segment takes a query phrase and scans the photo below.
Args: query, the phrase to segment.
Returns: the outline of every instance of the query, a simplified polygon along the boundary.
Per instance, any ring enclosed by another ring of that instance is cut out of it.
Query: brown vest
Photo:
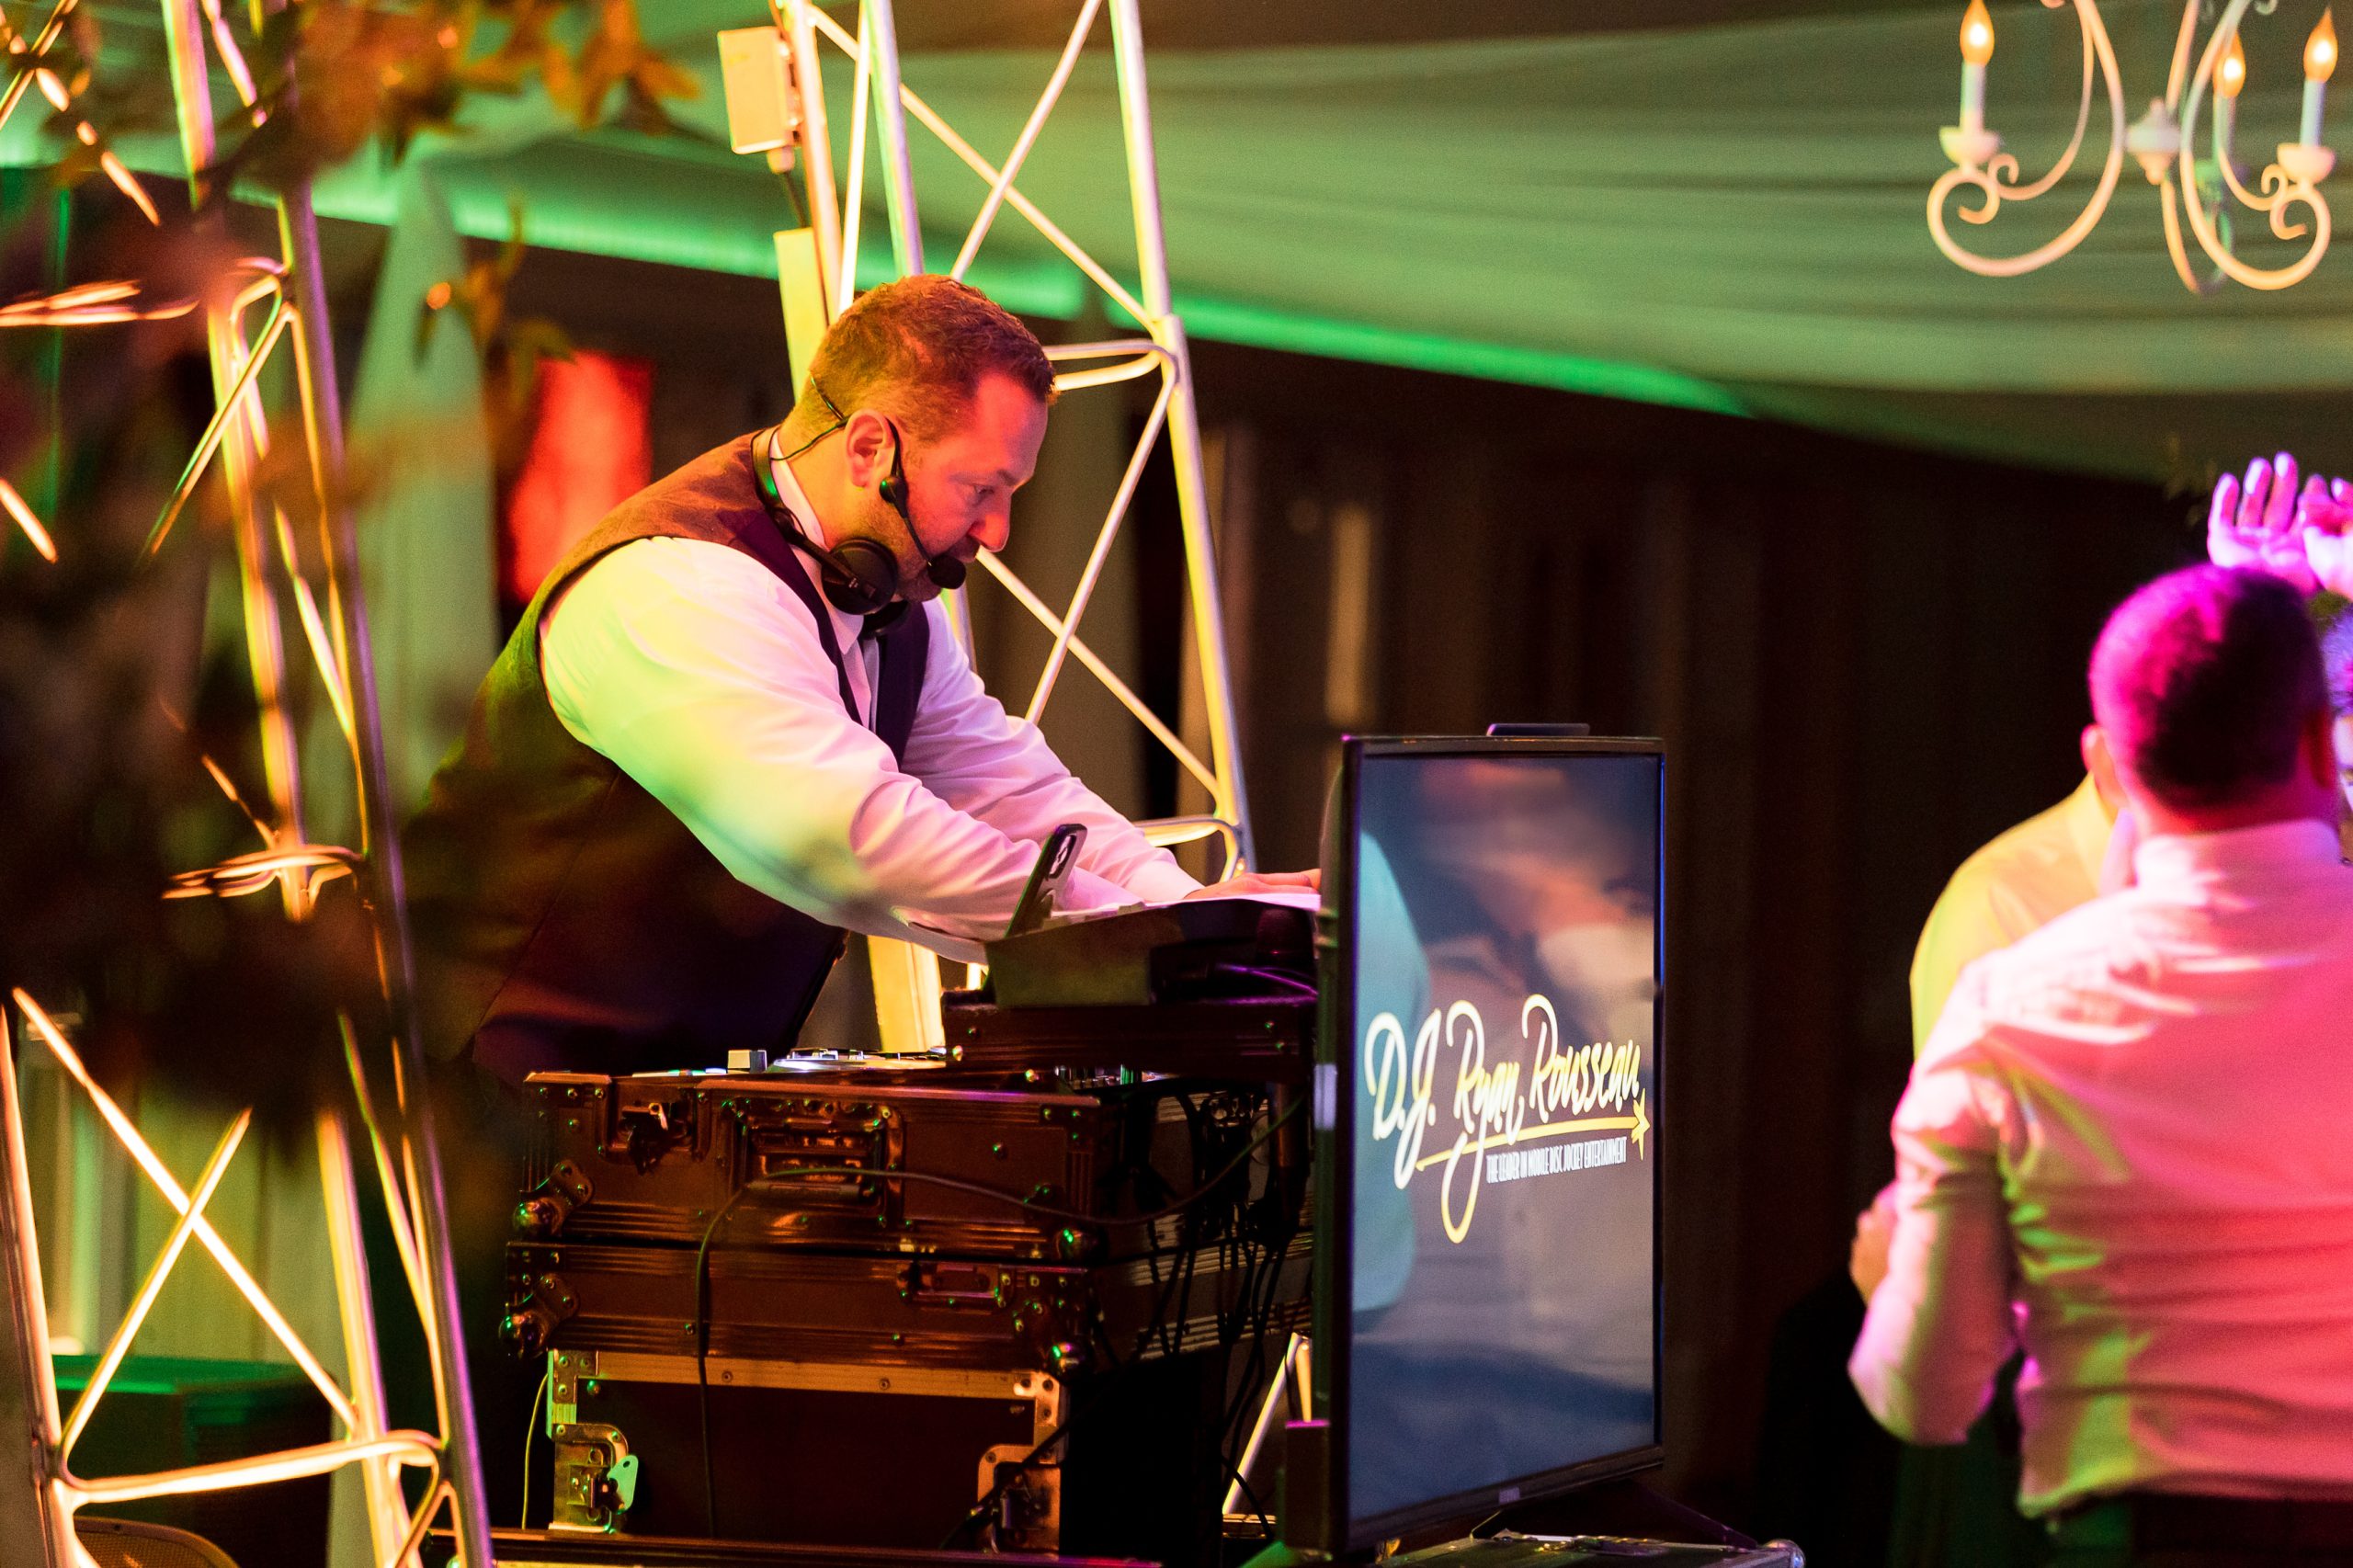
[[[855,712],[830,615],[755,486],[749,436],[705,454],[629,499],[572,549],[547,576],[476,696],[465,734],[434,775],[426,804],[404,835],[425,1045],[438,1060],[464,1054],[508,1083],[551,1067],[613,1074],[723,1065],[727,1049],[790,1046],[844,942],[844,933],[758,892],[733,877],[674,814],[607,758],[573,737],[552,710],[540,666],[540,623],[552,595],[610,550],[646,537],[684,537],[728,545],[759,562],[809,605],[847,711]],[[928,619],[915,608],[882,643],[873,729],[902,759],[927,660]]]

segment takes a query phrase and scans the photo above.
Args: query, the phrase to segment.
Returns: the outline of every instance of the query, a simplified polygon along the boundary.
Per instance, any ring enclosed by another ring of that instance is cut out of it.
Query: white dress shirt
[[[858,717],[844,712],[837,676],[802,598],[753,558],[720,543],[665,536],[616,548],[580,574],[542,615],[542,673],[554,711],[572,735],[613,762],[670,810],[735,877],[828,925],[919,942],[955,960],[977,960],[980,942],[1003,933],[1048,833],[1066,821],[1087,826],[1081,860],[1056,903],[1065,912],[1179,898],[1199,885],[1064,767],[1032,723],[1010,716],[983,687],[937,602],[913,609],[930,618],[929,652],[903,768],[871,729],[880,653],[873,642],[860,642],[861,618],[826,607]],[[785,506],[814,532],[823,528],[785,463],[773,464]],[[814,563],[794,552],[814,584]]]
[[[1927,1444],[1961,1441],[2017,1337],[2030,1358],[2018,1389],[2024,1434],[2021,1503],[2031,1515],[2126,1489],[2268,1496],[2353,1496],[2353,881],[2328,827],[2296,821],[2225,833],[2151,838],[2136,849],[2136,886],[2085,904],[1965,970],[1918,1061],[1894,1120],[1900,1199],[1886,1278],[1874,1295],[1849,1369],[1872,1414],[1899,1436]]]

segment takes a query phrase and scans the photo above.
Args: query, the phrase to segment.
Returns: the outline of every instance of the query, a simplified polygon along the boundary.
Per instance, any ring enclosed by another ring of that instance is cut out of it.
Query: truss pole
[[[255,435],[261,427],[256,392],[250,385],[239,388],[243,362],[233,307],[216,298],[206,302],[208,346],[215,396],[228,423],[221,450],[234,526],[246,649],[258,707],[262,756],[272,810],[271,830],[279,843],[304,841],[300,804],[299,745],[284,704],[285,664],[281,631],[252,482],[257,460]],[[214,122],[204,43],[204,23],[195,0],[164,0],[163,12],[178,129],[192,201],[205,199],[204,173],[215,157]],[[308,901],[297,878],[284,881],[283,894],[290,917],[306,915]]]
[[[15,1059],[10,1044],[8,1010],[0,1006],[0,1464],[9,1468],[0,1473],[0,1562],[33,1568],[69,1568],[77,1561],[70,1513],[53,1482],[60,1419],[55,1395],[39,1253],[25,1153]]]
[[[1199,423],[1188,346],[1181,323],[1173,312],[1137,0],[1109,0],[1113,44],[1127,153],[1142,299],[1151,318],[1142,324],[1175,358],[1176,392],[1169,412],[1169,434],[1186,551],[1197,652],[1203,679],[1212,760],[1220,781],[1218,812],[1234,825],[1243,866],[1256,863],[1236,739],[1237,728],[1215,563]]]
[[[895,266],[900,277],[925,271],[924,250],[913,185],[892,0],[861,0],[861,34],[872,59],[874,107]],[[846,257],[846,265],[855,267],[855,257]]]
[[[810,14],[813,0],[789,0],[790,50],[800,116],[799,150],[802,159],[810,220],[817,244],[826,321],[830,323],[845,309],[854,290],[854,271],[845,275],[842,263],[840,210],[832,158],[829,125],[815,27]]]
[[[427,1336],[445,1360],[455,1353],[458,1309],[438,1152],[433,1140],[415,1012],[414,978],[396,824],[386,786],[387,772],[372,652],[360,586],[356,528],[343,490],[343,430],[314,212],[306,182],[278,201],[279,236],[294,325],[297,392],[320,524],[330,610],[352,726],[363,856],[357,875],[372,918],[400,1096],[399,1120],[413,1160],[413,1208],[427,1282]],[[279,618],[269,587],[250,489],[250,434],[233,427],[224,450],[232,495],[237,499],[249,653],[263,703],[265,754],[284,750],[284,766],[271,768],[274,797],[283,790],[277,831],[301,841],[291,727],[278,702],[284,676]],[[214,149],[205,21],[198,0],[162,0],[176,104],[191,188],[199,199]],[[445,1473],[450,1485],[460,1562],[473,1568],[491,1562],[470,1393],[463,1376],[436,1368]],[[231,392],[239,366],[233,313],[208,304],[217,397]],[[295,881],[288,880],[289,912],[299,913]],[[257,392],[244,392],[259,432]],[[347,1299],[341,1304],[346,1315],[368,1304]]]
[[[391,798],[371,641],[361,592],[356,525],[341,481],[345,471],[342,421],[314,212],[307,182],[290,191],[278,203],[280,234],[295,301],[301,401],[318,479],[331,596],[339,612],[358,741],[360,806],[366,854],[357,872],[372,911],[398,1089],[395,1116],[413,1159],[413,1218],[427,1287],[428,1343],[449,1365],[436,1369],[443,1446],[442,1471],[450,1489],[458,1562],[466,1568],[488,1568],[492,1558],[470,1385],[460,1364],[459,1304],[442,1167],[433,1128],[415,1008],[414,968],[395,810]]]
[[[342,1118],[331,1111],[321,1111],[314,1124],[332,1263],[335,1270],[346,1351],[347,1392],[358,1417],[350,1435],[355,1440],[372,1441],[387,1436],[381,1373],[349,1135]],[[406,1504],[400,1488],[397,1460],[389,1456],[358,1461],[375,1563],[392,1563],[407,1533]]]
[[[866,24],[861,15],[859,34],[850,46],[854,62],[851,104],[851,122],[847,144],[847,194],[838,211],[840,254],[836,273],[840,284],[835,301],[835,316],[847,310],[858,292],[858,255],[862,229],[867,161],[866,142],[869,131],[872,70],[871,56],[865,40]],[[812,12],[812,27],[831,21],[821,12]]]

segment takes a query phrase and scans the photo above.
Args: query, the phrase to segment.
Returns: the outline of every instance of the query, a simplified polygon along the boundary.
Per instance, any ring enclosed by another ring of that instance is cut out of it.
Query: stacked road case
[[[1286,1089],[1242,1079],[864,1060],[798,1061],[756,1073],[534,1076],[540,1131],[508,1248],[506,1334],[520,1355],[549,1357],[556,1529],[905,1548],[1131,1553],[1181,1564],[1213,1555],[1228,1428],[1248,1398],[1242,1360],[1267,1368],[1304,1313],[1309,1268],[1303,1165]]]

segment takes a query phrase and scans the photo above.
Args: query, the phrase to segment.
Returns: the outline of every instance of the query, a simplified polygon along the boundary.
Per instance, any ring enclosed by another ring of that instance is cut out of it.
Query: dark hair
[[[940,275],[915,275],[878,286],[858,297],[827,331],[810,365],[810,381],[794,413],[804,425],[829,421],[868,406],[890,414],[922,437],[936,437],[963,415],[983,378],[1005,374],[1045,404],[1055,400],[1052,368],[1038,340],[1019,321],[976,289]]]
[[[2129,597],[2108,620],[2091,657],[2089,681],[2094,713],[2125,767],[2156,800],[2177,810],[2229,804],[2293,777],[2304,725],[2327,704],[2318,642],[2300,594],[2286,580],[2262,570],[2200,565],[2160,577]]]
[[[2321,653],[2326,690],[2333,713],[2339,718],[2353,718],[2353,608],[2340,611],[2322,635]]]

